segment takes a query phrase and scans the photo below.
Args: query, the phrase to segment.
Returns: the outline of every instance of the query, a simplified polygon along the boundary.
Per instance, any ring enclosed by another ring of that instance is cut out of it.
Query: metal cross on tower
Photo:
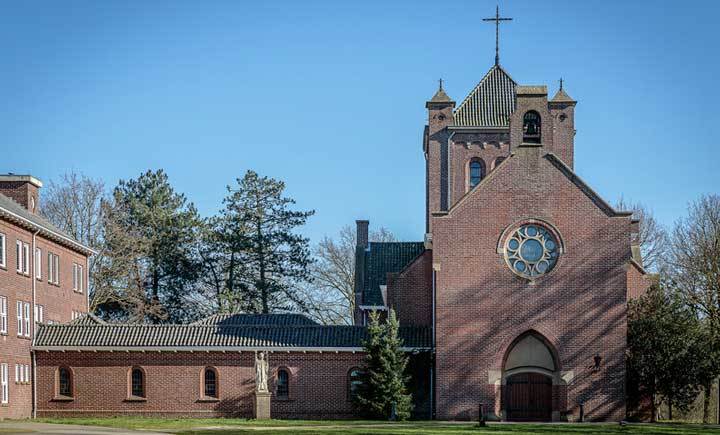
[[[496,16],[491,18],[484,18],[483,21],[494,21],[496,26],[496,46],[495,65],[499,65],[499,25],[501,21],[511,21],[511,18],[500,17],[499,10],[499,6],[496,6]]]

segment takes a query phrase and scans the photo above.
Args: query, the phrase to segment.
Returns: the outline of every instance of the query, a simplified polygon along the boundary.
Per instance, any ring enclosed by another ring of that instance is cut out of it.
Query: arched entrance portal
[[[553,413],[553,381],[556,377],[557,369],[556,358],[543,337],[536,333],[530,332],[521,336],[515,341],[506,355],[503,372],[504,384],[504,403],[505,419],[512,421],[551,421]]]

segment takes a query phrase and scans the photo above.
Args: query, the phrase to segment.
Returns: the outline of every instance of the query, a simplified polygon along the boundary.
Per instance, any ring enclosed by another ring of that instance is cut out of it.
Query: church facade
[[[628,299],[643,292],[648,284],[638,249],[639,221],[633,220],[631,212],[614,210],[574,172],[575,101],[561,88],[549,99],[546,86],[520,86],[497,62],[458,106],[441,87],[426,104],[428,116],[423,143],[426,165],[426,235],[423,243],[368,243],[368,221],[358,221],[356,323],[366,322],[369,311],[395,308],[402,325],[428,326],[433,330],[432,409],[438,419],[477,419],[481,404],[490,419],[555,421],[584,420],[617,421],[625,418],[625,361]]]

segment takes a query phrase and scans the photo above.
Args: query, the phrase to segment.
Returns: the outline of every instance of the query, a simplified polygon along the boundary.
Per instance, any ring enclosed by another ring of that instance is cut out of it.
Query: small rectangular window
[[[17,335],[22,337],[23,333],[23,304],[21,301],[17,301],[16,305],[17,313]]]
[[[42,279],[42,269],[41,264],[42,256],[42,252],[40,248],[36,248],[35,251],[35,262],[34,266],[35,270],[35,277],[38,279]]]
[[[84,268],[82,265],[78,265],[79,272],[78,279],[79,280],[78,291],[82,293],[84,290]]]
[[[15,383],[20,383],[21,381],[22,371],[22,367],[20,364],[16,364],[15,367]]]
[[[38,323],[43,323],[44,321],[44,309],[43,305],[35,305],[35,322]]]
[[[0,296],[0,334],[7,334],[8,330],[8,316],[7,297],[3,296]]]
[[[24,334],[26,337],[30,337],[30,303],[25,302],[27,303],[24,303],[24,315],[25,315],[24,319],[25,323],[24,330]]]
[[[59,257],[58,255],[54,255],[54,282],[56,285],[59,284]]]
[[[8,363],[0,363],[0,403],[7,404],[9,400],[9,396]]]
[[[30,383],[30,367],[29,365],[25,365],[24,367],[25,375],[25,381],[26,383]]]
[[[22,273],[23,268],[22,261],[22,243],[19,239],[16,242],[16,270],[18,273]]]
[[[27,243],[23,243],[23,272],[25,275],[29,275],[30,271],[29,270],[30,248],[28,244]]]
[[[6,238],[5,234],[1,233],[0,234],[0,267],[6,267]]]

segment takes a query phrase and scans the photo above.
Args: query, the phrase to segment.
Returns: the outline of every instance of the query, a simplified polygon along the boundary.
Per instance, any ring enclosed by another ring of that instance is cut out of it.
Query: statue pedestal
[[[254,417],[255,419],[264,420],[271,418],[271,392],[261,392],[255,391],[255,398]]]

